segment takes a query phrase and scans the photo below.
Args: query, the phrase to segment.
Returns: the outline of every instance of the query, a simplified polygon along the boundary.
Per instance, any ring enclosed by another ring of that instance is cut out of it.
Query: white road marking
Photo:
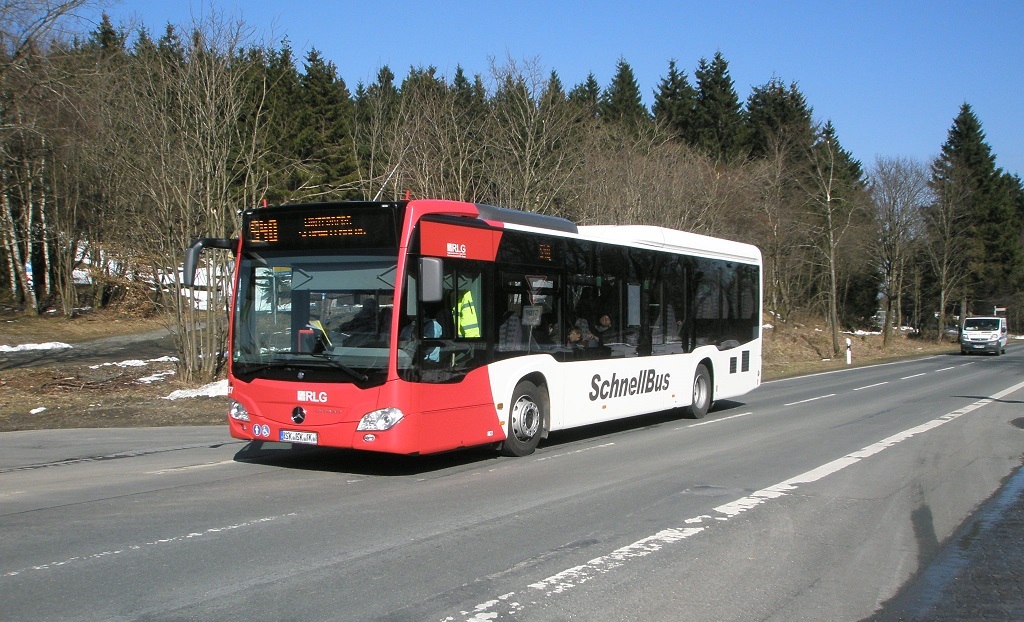
[[[837,394],[830,394],[803,400],[795,402],[789,403],[784,404],[784,406],[791,406],[810,402],[835,396]]]
[[[215,534],[254,526],[299,515],[296,513],[290,513],[285,515],[266,517],[231,525],[220,527],[213,527],[200,531],[156,540],[139,544],[131,544],[118,549],[105,551],[77,556],[60,561],[45,563],[17,570],[4,572],[2,577],[11,577],[34,571],[47,571],[82,562],[116,556],[146,549],[157,546],[179,543],[210,536]]]
[[[905,380],[914,378],[926,375],[926,373],[920,373],[908,376],[906,376],[899,379],[901,380]]]
[[[562,594],[592,579],[626,565],[629,561],[650,555],[710,529],[719,521],[727,521],[772,500],[789,495],[801,485],[817,482],[850,466],[879,453],[917,435],[927,432],[1024,388],[1024,381],[935,419],[895,434],[847,455],[746,496],[716,507],[717,516],[703,515],[682,520],[684,525],[703,525],[699,527],[670,527],[602,556],[597,557],[583,564],[569,568],[539,581],[527,585],[518,601],[512,598],[518,593],[513,591],[477,605],[470,610],[459,613],[466,622],[484,622],[519,613],[524,609],[521,601],[539,604],[541,598]],[[452,622],[457,617],[448,615],[442,622]]]
[[[883,381],[885,382],[881,382],[853,389],[853,391],[857,391],[876,387],[888,384],[888,381]]]
[[[217,462],[205,463],[171,468],[150,472],[146,472],[147,475],[161,475],[169,473],[180,472],[229,464],[237,464],[235,460],[231,459]]]
[[[751,412],[747,412],[728,416],[727,417],[717,418],[713,420],[696,423],[676,428],[677,429],[689,428],[718,423],[732,419],[749,415],[753,414],[752,410]]]
[[[564,457],[589,451],[614,446],[615,442],[611,442],[603,444],[585,448],[568,452],[540,457],[535,461],[541,461]]]

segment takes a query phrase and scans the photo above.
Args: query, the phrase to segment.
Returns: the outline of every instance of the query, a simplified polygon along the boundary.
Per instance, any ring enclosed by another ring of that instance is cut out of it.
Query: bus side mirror
[[[443,262],[441,258],[426,257],[420,258],[420,286],[421,300],[426,303],[434,303],[443,301]]]
[[[220,248],[229,250],[233,249],[235,240],[220,238],[199,238],[192,241],[185,253],[183,266],[182,283],[183,287],[193,287],[195,284],[195,276],[199,257],[204,248],[208,247],[215,248]]]

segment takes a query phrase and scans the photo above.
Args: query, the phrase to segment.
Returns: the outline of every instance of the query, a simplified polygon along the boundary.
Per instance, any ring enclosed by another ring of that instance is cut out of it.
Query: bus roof
[[[745,262],[761,263],[761,253],[758,247],[749,244],[688,232],[654,226],[640,225],[591,225],[579,227],[579,238],[608,243],[645,248],[658,249],[677,253],[698,255],[711,258]]]

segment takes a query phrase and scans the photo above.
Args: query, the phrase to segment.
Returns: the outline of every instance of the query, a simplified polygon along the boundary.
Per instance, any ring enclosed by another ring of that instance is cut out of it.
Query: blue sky
[[[820,122],[831,118],[845,147],[869,169],[877,156],[908,156],[927,162],[937,154],[962,103],[968,101],[981,121],[1000,168],[1024,176],[1024,2],[1016,1],[796,1],[673,2],[537,1],[506,2],[400,1],[327,2],[136,0],[107,8],[116,25],[139,20],[159,35],[167,23],[184,24],[214,8],[254,27],[257,38],[276,44],[286,36],[300,59],[313,46],[334,62],[349,88],[372,81],[381,65],[388,64],[401,81],[410,66],[434,66],[449,78],[460,64],[467,73],[487,75],[491,60],[537,61],[546,73],[554,68],[568,90],[592,72],[603,88],[609,83],[618,60],[623,57],[633,68],[648,106],[671,58],[692,78],[699,59],[723,52],[740,98],[775,77],[798,84]]]

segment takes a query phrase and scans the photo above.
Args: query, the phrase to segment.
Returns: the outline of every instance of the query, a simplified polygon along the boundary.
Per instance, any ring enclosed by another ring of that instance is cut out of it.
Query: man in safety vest
[[[481,336],[480,327],[476,310],[471,291],[466,290],[460,294],[455,310],[455,320],[457,336],[462,337],[472,338]]]

